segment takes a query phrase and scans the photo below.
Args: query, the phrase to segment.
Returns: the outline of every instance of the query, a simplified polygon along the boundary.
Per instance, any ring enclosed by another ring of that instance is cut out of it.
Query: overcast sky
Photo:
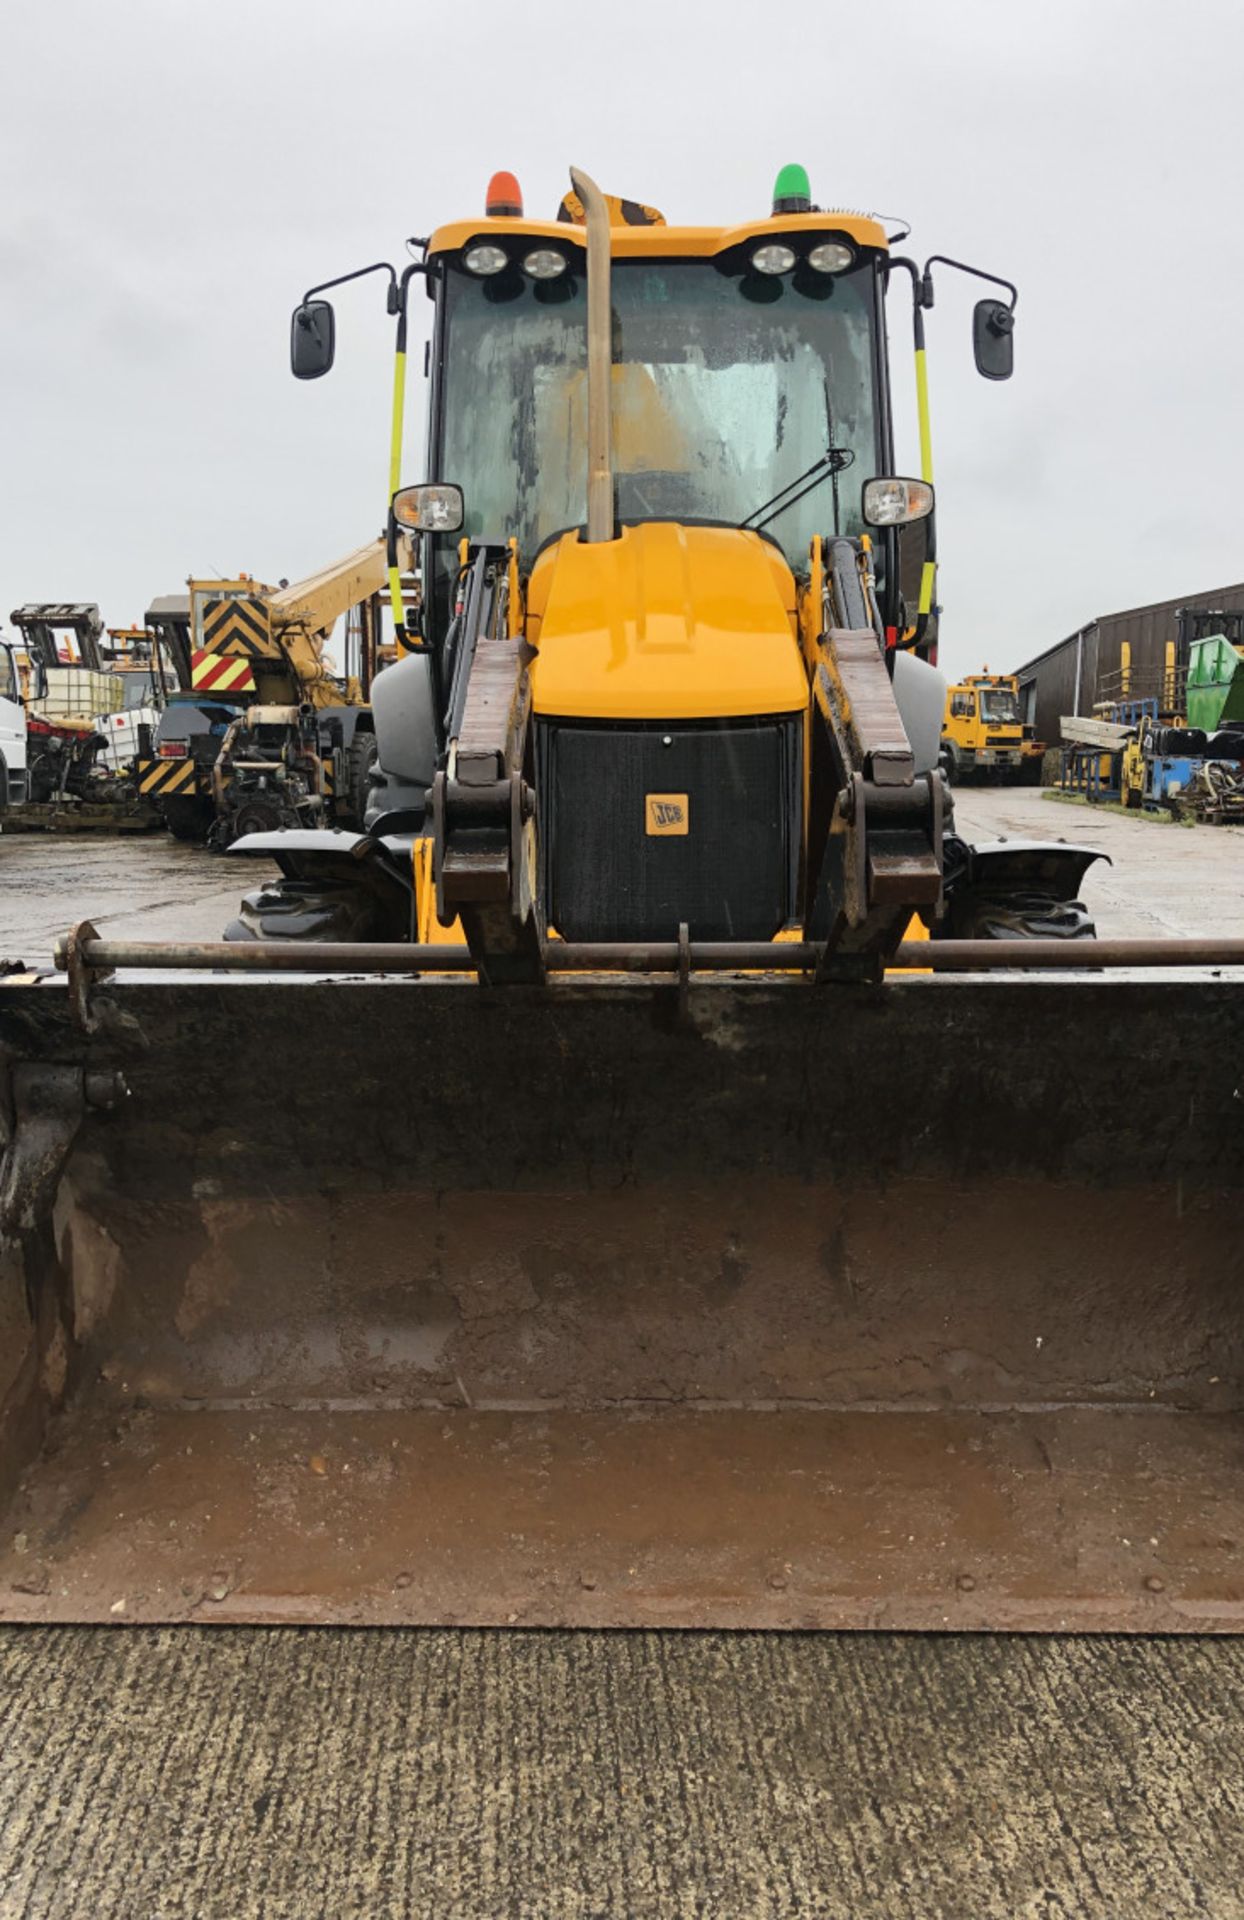
[[[286,371],[288,312],[305,285],[401,250],[405,236],[479,209],[492,170],[514,169],[531,213],[554,212],[572,161],[613,191],[658,204],[672,222],[730,222],[765,213],[777,166],[802,160],[820,204],[880,211],[912,222],[911,250],[965,258],[1019,282],[1015,379],[1000,387],[975,377],[969,344],[973,284],[945,276],[929,326],[945,665],[1014,665],[1097,613],[1244,578],[1241,188],[1244,184],[1244,8],[1230,0],[988,0],[890,0],[868,6],[806,0],[629,0],[620,8],[539,0],[404,0],[1,0],[0,360],[6,392],[0,524],[0,616],[28,599],[96,599],[110,624],[128,624],[193,571],[301,577],[379,530],[385,507],[390,326],[374,286],[340,299],[338,368],[317,385],[296,385]],[[906,313],[892,300],[891,343],[900,378],[900,468],[916,472]],[[414,381],[405,479],[422,477],[422,390]]]

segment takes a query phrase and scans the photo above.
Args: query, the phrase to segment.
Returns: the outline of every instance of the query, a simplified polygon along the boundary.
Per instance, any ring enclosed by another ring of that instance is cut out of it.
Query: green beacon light
[[[775,180],[772,210],[773,215],[806,213],[812,211],[809,177],[806,168],[797,164],[788,164],[781,168]]]

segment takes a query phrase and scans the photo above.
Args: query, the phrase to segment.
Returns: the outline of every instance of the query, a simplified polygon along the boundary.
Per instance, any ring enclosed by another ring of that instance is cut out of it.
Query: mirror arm
[[[933,255],[926,261],[922,276],[922,305],[931,308],[933,304],[933,294],[932,267],[936,264],[941,264],[1005,289],[1010,294],[1009,311],[1014,312],[1018,297],[1017,287],[1007,280],[946,256]]]
[[[317,295],[377,272],[384,272],[389,277],[388,309],[392,314],[397,312],[398,279],[395,269],[387,262],[378,262],[371,265],[334,278],[311,288],[304,294],[302,303],[304,307]]]

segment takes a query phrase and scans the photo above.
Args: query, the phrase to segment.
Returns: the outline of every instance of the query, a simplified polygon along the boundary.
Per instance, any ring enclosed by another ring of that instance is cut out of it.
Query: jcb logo
[[[684,794],[647,794],[646,799],[646,831],[649,836],[686,836],[689,831],[689,819],[688,796]]]

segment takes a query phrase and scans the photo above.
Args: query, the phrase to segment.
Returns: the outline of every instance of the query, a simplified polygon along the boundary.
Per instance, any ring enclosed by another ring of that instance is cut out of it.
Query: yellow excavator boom
[[[365,703],[362,688],[353,677],[343,686],[323,665],[324,642],[339,619],[383,590],[388,574],[385,539],[379,536],[297,583],[273,590],[241,577],[232,581],[193,579],[189,583],[196,616],[196,648],[205,654],[248,659],[261,705],[308,705],[314,708]],[[405,573],[413,565],[409,539],[403,534],[399,539],[399,569]]]

